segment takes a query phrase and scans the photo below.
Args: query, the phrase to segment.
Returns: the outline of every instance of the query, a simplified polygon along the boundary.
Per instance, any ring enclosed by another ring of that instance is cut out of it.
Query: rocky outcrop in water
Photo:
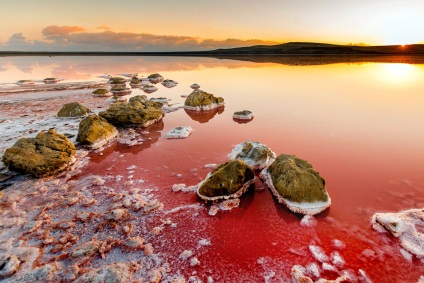
[[[199,197],[205,200],[212,200],[236,198],[243,194],[255,180],[255,175],[253,169],[248,166],[244,161],[238,160],[233,160],[228,162],[227,162],[220,165],[207,175],[206,179],[199,184],[198,187],[197,193]]]
[[[323,211],[330,206],[331,202],[325,187],[325,181],[318,172],[313,169],[312,165],[305,160],[300,159],[295,156],[283,154],[278,156],[272,164],[261,172],[260,177],[268,186],[274,195],[280,203],[284,203],[291,211],[302,214],[313,215]]]
[[[90,271],[80,277],[73,282],[78,283],[86,283],[101,282],[114,283],[129,282],[131,275],[131,269],[130,265],[126,262],[120,262],[116,263],[110,264]]]
[[[133,101],[128,103],[121,103],[113,104],[105,111],[99,113],[99,116],[104,118],[110,123],[116,126],[131,127],[146,127],[157,122],[162,119],[163,114],[161,109],[153,107],[147,103],[141,103],[138,101]]]
[[[65,104],[57,114],[58,117],[81,117],[85,116],[91,112],[89,109],[77,102],[75,102],[71,103]]]
[[[252,120],[253,118],[253,113],[251,111],[247,110],[242,110],[244,111],[238,111],[233,114],[233,119],[236,120]]]
[[[374,229],[381,232],[389,232],[400,240],[400,244],[405,250],[421,259],[424,259],[424,235],[422,232],[422,227],[424,227],[424,209],[411,209],[409,210],[401,211],[397,213],[375,213],[372,217],[371,222]]]
[[[96,89],[96,90],[92,92],[93,96],[98,97],[107,97],[113,95],[108,91],[110,90],[104,89]]]
[[[193,129],[189,126],[178,126],[180,127],[176,127],[171,130],[166,134],[165,133],[165,138],[170,139],[183,139],[187,137],[191,134],[192,130]]]
[[[2,158],[2,160],[6,166],[13,170],[37,176],[51,175],[65,169],[70,164],[74,161],[75,147],[65,136],[51,129],[47,132],[42,132],[37,135],[36,138],[22,138],[15,143],[13,147],[7,149]]]
[[[184,107],[185,109],[198,111],[205,110],[210,110],[224,105],[224,99],[221,97],[215,97],[214,95],[201,90],[195,90],[186,98]]]
[[[152,74],[148,76],[149,81],[153,83],[158,83],[162,81],[163,81],[164,78],[159,74],[157,73],[153,74]]]
[[[125,86],[126,84],[126,80],[124,78],[120,77],[112,77],[109,79],[109,83],[114,86]]]
[[[239,144],[232,150],[228,157],[231,159],[238,159],[244,161],[255,170],[261,170],[267,167],[274,162],[276,157],[275,153],[270,150],[267,146],[262,144],[258,142],[247,141]]]
[[[93,148],[98,148],[106,144],[110,141],[114,139],[118,134],[117,129],[111,124],[107,122],[107,120],[96,115],[90,115],[82,120],[79,125],[78,135],[76,140],[81,144]]]
[[[146,95],[136,95],[138,96],[131,97],[129,100],[129,102],[133,102],[137,101],[143,104],[144,103],[147,101],[148,101],[148,99]]]

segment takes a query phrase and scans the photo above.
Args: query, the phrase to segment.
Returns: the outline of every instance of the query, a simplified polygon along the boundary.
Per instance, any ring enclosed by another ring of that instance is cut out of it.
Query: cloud
[[[104,26],[106,25],[97,27],[97,29],[107,30],[111,30],[112,29],[108,26]]]
[[[99,29],[105,29],[104,31],[94,32],[87,32],[83,27],[77,26],[57,26],[53,25],[45,27],[42,31],[45,41],[37,41],[29,42],[21,33],[14,34],[15,40],[19,40],[30,44],[31,50],[39,51],[43,50],[48,51],[143,51],[147,52],[158,51],[196,51],[256,45],[267,45],[278,44],[282,42],[258,40],[256,39],[244,40],[232,38],[223,40],[211,39],[202,39],[197,37],[185,36],[163,35],[156,35],[148,33],[114,32],[116,31],[106,30],[106,26],[99,27]],[[10,50],[12,46],[8,44],[7,49]],[[0,46],[0,50],[5,48]]]
[[[33,45],[31,41],[27,40],[25,36],[21,33],[14,33],[4,45],[12,49],[23,50],[29,50],[31,49]]]

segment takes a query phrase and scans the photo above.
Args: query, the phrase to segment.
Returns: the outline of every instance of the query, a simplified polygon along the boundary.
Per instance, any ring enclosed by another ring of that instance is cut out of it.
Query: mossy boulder
[[[146,127],[162,119],[163,114],[161,109],[155,108],[139,102],[140,101],[133,101],[128,103],[119,103],[113,104],[105,111],[99,113],[99,116],[103,117],[110,123],[117,126],[130,127],[134,126],[137,127]]]
[[[194,90],[186,99],[184,104],[186,109],[199,111],[202,110],[208,110],[213,109],[224,104],[224,99],[221,97],[215,97],[214,95],[201,90]]]
[[[85,116],[91,112],[89,109],[77,102],[72,102],[74,103],[69,103],[64,105],[57,114],[58,117],[80,117]]]
[[[92,92],[93,96],[100,97],[104,97],[111,96],[111,92],[110,94],[109,90],[105,89],[97,89]]]
[[[129,102],[132,102],[137,101],[143,104],[144,103],[148,100],[147,96],[145,95],[136,95],[138,96],[131,97],[129,100]]]
[[[254,170],[247,165],[244,161],[238,160],[234,160],[221,164],[210,173],[208,175],[204,181],[199,184],[197,192],[200,198],[207,200],[212,200],[234,198],[238,197],[246,191],[250,185],[254,182],[255,178]]]
[[[47,132],[41,132],[34,138],[23,138],[17,141],[11,148],[7,149],[2,158],[2,160],[6,166],[13,170],[20,172],[31,174],[38,177],[39,176],[51,175],[65,169],[70,164],[74,161],[75,147],[65,136],[51,129]]]
[[[244,161],[255,170],[261,170],[267,167],[274,162],[276,156],[274,152],[270,150],[267,146],[258,142],[246,141],[246,142],[238,144],[232,151],[229,155],[229,159],[238,159]]]
[[[153,74],[152,74],[148,76],[149,81],[153,83],[158,83],[162,81],[163,81],[164,78],[159,74],[157,73]]]
[[[297,158],[296,156],[283,154],[278,156],[272,164],[261,172],[260,176],[270,188],[279,201],[286,204],[292,211],[299,213],[312,215],[320,212],[327,208],[332,203],[325,187],[325,181],[316,170],[314,170],[311,164],[305,160]]]
[[[123,85],[121,84],[125,85],[126,81],[124,78],[120,77],[112,77],[109,79],[109,83],[115,85]]]
[[[107,120],[96,115],[90,115],[82,120],[79,125],[79,129],[77,138],[77,142],[92,148],[98,148],[102,146],[107,143],[118,135],[117,129],[111,124],[107,122]]]

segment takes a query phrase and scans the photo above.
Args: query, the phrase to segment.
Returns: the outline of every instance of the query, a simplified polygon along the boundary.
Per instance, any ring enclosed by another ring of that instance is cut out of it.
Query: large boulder
[[[80,117],[85,116],[91,112],[89,109],[77,102],[75,102],[71,103],[65,104],[57,114],[58,117]]]
[[[255,180],[254,170],[247,165],[244,161],[238,160],[233,160],[228,162],[227,162],[220,165],[207,175],[205,180],[198,185],[197,193],[199,197],[205,200],[212,200],[210,201],[221,199],[237,198],[243,194]]]
[[[37,135],[36,138],[23,138],[17,141],[11,148],[7,149],[2,158],[2,160],[9,168],[13,170],[38,176],[51,175],[63,170],[74,161],[74,155],[76,151],[75,146],[63,135],[51,129],[47,132],[42,132]]]
[[[276,156],[274,152],[270,150],[267,146],[262,144],[258,142],[247,141],[236,145],[232,151],[228,156],[231,159],[238,159],[244,161],[255,170],[261,170],[267,167],[274,162]]]
[[[78,135],[77,138],[77,142],[92,148],[99,148],[113,139],[118,135],[117,129],[111,124],[107,122],[107,120],[96,115],[90,115],[82,120],[79,125]]]
[[[156,108],[151,106],[146,103],[144,104],[137,101],[133,101],[128,103],[119,103],[113,104],[105,111],[99,113],[99,116],[104,118],[110,123],[117,126],[130,127],[146,127],[157,122],[162,119],[163,114],[161,108]]]
[[[186,98],[184,107],[185,109],[198,111],[205,110],[210,110],[224,105],[224,99],[221,97],[215,97],[214,95],[201,90],[195,90]]]
[[[331,200],[325,188],[325,181],[318,172],[313,169],[312,165],[305,160],[300,159],[295,156],[283,154],[278,156],[272,164],[261,172],[260,177],[268,186],[279,202],[286,204],[291,211],[302,214],[313,215],[321,212],[331,205]]]

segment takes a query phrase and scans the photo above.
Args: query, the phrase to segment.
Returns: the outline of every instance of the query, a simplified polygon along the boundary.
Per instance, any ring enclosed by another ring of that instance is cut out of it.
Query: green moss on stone
[[[105,89],[98,89],[94,91],[93,90],[92,94],[97,95],[103,95],[109,93],[109,90]]]
[[[84,116],[91,112],[89,109],[77,102],[75,102],[71,103],[65,104],[57,114],[58,117],[79,117]]]
[[[2,160],[10,169],[25,173],[31,174],[35,176],[40,176],[49,175],[61,170],[62,170],[71,162],[76,150],[75,147],[64,135],[60,134],[53,130],[49,130],[48,132],[42,132],[37,135],[36,138],[23,138],[17,141],[14,146],[6,150],[5,154],[3,155]]]
[[[162,77],[160,74],[156,73],[152,74],[147,77],[150,79],[151,78],[155,78]]]
[[[107,120],[96,115],[90,115],[82,120],[79,125],[78,135],[76,140],[83,145],[90,145],[88,146],[94,145],[98,142],[108,140],[112,138],[117,135],[117,131],[115,127],[111,124],[107,122]]]
[[[295,156],[282,154],[278,156],[274,162],[267,169],[272,179],[274,187],[281,196],[286,199],[291,201],[300,203],[304,202],[327,201],[328,197],[325,187],[325,181],[318,172],[313,169],[312,165],[305,160],[300,159]]]
[[[146,95],[136,95],[138,96],[131,97],[129,100],[129,102],[132,102],[137,101],[143,104],[145,102],[148,100]]]
[[[213,103],[218,104],[222,104],[224,101],[224,99],[220,97],[216,97],[212,94],[199,90],[195,90],[186,98],[185,103],[186,106],[194,107],[198,107],[207,106],[213,104]]]
[[[253,169],[248,166],[244,161],[238,160],[233,160],[222,164],[216,168],[211,172],[211,176],[201,185],[199,189],[199,193],[207,197],[212,197],[230,195],[235,193],[241,189],[245,183],[253,179],[255,175]]]

